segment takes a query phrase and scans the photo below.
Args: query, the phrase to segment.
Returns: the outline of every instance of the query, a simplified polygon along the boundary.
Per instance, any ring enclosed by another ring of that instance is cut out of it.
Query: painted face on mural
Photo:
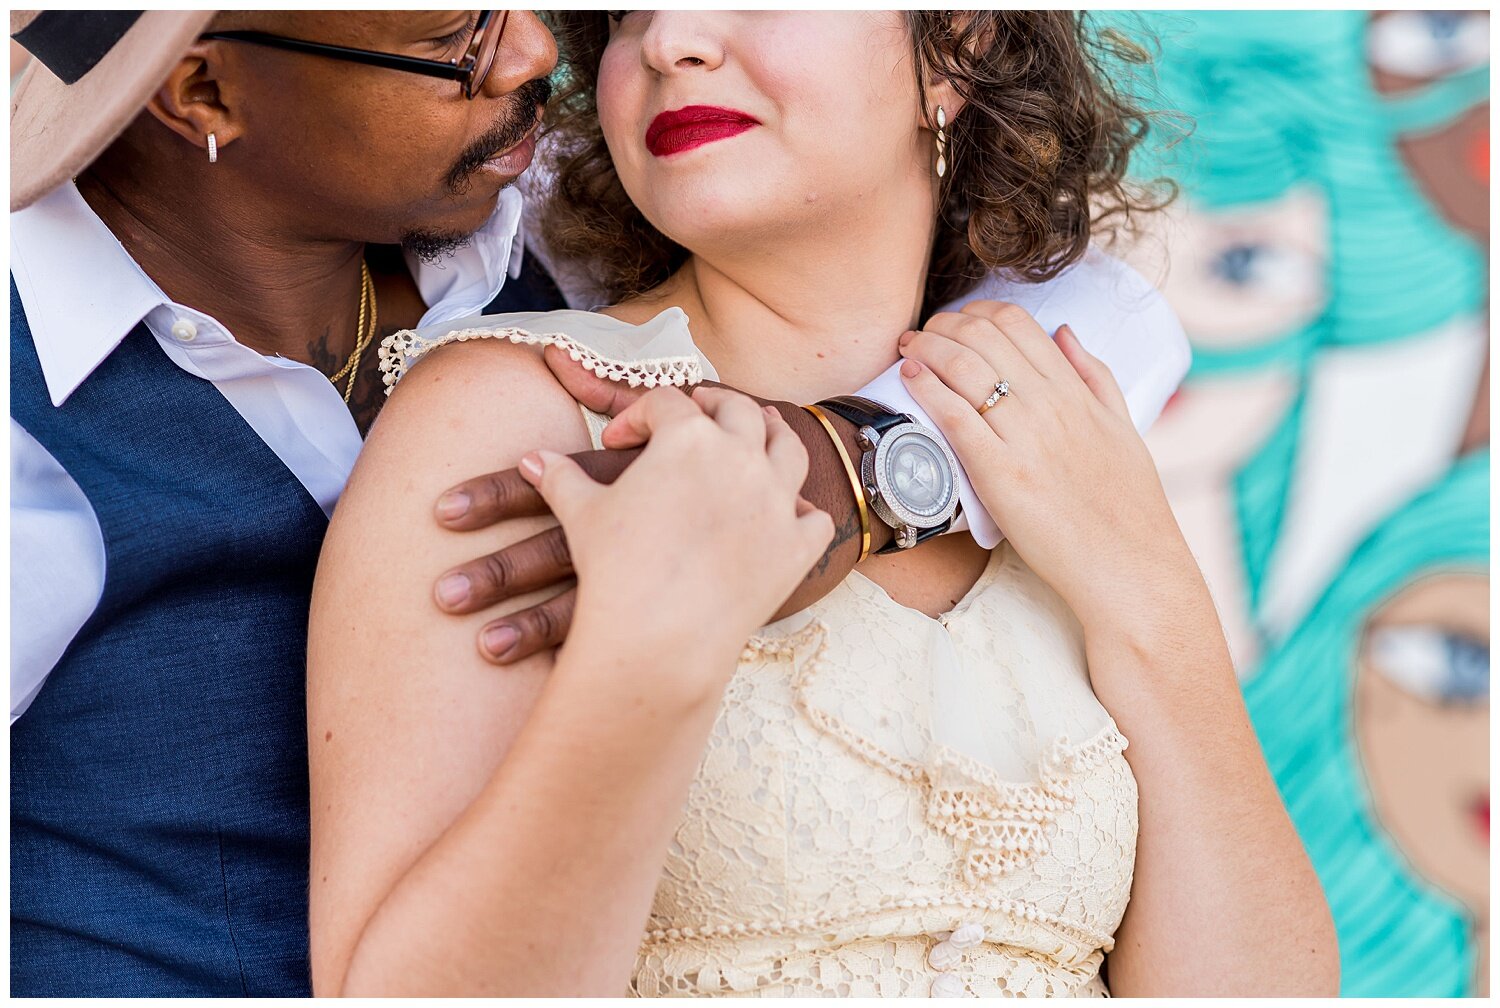
[[[1357,664],[1354,723],[1376,817],[1422,877],[1463,903],[1481,930],[1488,926],[1489,764],[1489,582],[1486,574],[1470,573],[1426,577],[1409,585],[1369,620]]]
[[[1481,83],[1477,75],[1486,71],[1489,55],[1489,11],[1384,11],[1372,13],[1367,39],[1367,55],[1375,87],[1399,114],[1398,124],[1406,121],[1405,109],[1425,106],[1422,116],[1431,122],[1411,121],[1397,142],[1404,161],[1428,198],[1451,224],[1488,246],[1489,131],[1488,124],[1487,78]]]
[[[1464,428],[1467,392],[1486,365],[1485,269],[1488,217],[1488,12],[1324,12],[1278,15],[1217,12],[1196,17],[1199,64],[1162,62],[1169,101],[1197,125],[1185,151],[1164,172],[1184,180],[1182,196],[1126,258],[1165,292],[1194,345],[1193,373],[1147,437],[1175,511],[1215,596],[1259,733],[1310,847],[1339,919],[1347,994],[1472,993],[1488,989],[1488,578],[1481,574],[1435,574],[1431,562],[1483,564],[1488,545],[1485,389]],[[1371,615],[1369,591],[1398,562],[1416,572]],[[1169,39],[1187,18],[1174,11],[1152,22]],[[1308,765],[1337,745],[1338,773]]]

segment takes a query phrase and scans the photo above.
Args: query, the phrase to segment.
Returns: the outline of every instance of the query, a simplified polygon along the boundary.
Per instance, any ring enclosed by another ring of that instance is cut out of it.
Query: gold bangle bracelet
[[[871,545],[871,526],[863,488],[856,469],[840,437],[822,409],[814,404],[801,407],[815,417],[827,431],[842,462],[854,495],[861,527],[861,549],[856,565],[869,556]]]

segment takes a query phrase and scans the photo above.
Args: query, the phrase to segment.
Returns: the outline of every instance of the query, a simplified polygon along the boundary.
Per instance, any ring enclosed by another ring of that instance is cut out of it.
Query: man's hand
[[[481,654],[504,665],[562,643],[571,624],[575,598],[572,561],[562,529],[554,527],[499,551],[472,560],[443,574],[434,588],[438,607],[457,616],[482,611],[507,599],[555,585],[564,589],[545,601],[485,625],[480,634]],[[538,491],[515,468],[470,479],[444,492],[435,508],[438,522],[452,531],[472,531],[490,527],[507,518],[533,516],[551,513]],[[648,391],[606,381],[572,361],[564,350],[548,346],[543,357],[564,388],[581,404],[601,414],[615,415]],[[612,483],[641,452],[637,448],[623,451],[587,451],[571,456],[592,479],[604,484]]]
[[[481,611],[507,599],[555,585],[562,591],[537,605],[485,624],[480,633],[480,652],[496,664],[507,664],[563,642],[571,624],[575,599],[572,564],[563,530],[554,528],[447,571],[437,581],[434,594],[438,607],[447,612],[462,615]],[[853,492],[836,451],[823,428],[805,411],[790,403],[764,403],[776,408],[808,448],[811,466],[801,495],[833,516],[836,530],[833,541],[800,587],[776,614],[778,618],[799,610],[824,595],[850,572],[859,551],[860,530]],[[484,529],[508,518],[547,514],[549,508],[515,468],[470,479],[444,492],[434,509],[440,525],[459,532]],[[582,406],[613,417],[649,391],[601,379],[554,347],[546,348],[544,359],[560,383]],[[640,453],[639,446],[626,449],[582,452],[571,456],[595,481],[611,484]],[[832,417],[851,457],[858,457],[853,424]],[[890,529],[877,521],[872,523],[872,550],[890,541]]]

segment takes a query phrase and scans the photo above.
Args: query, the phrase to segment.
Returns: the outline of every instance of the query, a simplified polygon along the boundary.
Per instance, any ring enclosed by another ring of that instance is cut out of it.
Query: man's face
[[[459,82],[238,42],[216,42],[222,63],[216,74],[223,101],[240,112],[245,132],[220,155],[245,181],[252,197],[283,208],[304,238],[408,244],[415,252],[431,254],[480,228],[493,210],[500,191],[529,166],[531,145],[558,53],[550,33],[530,11],[511,11],[491,71],[473,100],[465,99]],[[299,39],[447,62],[462,57],[472,37],[477,11],[392,11],[388,12],[240,12],[221,16],[215,30],[252,29]],[[491,31],[500,29],[498,11]]]

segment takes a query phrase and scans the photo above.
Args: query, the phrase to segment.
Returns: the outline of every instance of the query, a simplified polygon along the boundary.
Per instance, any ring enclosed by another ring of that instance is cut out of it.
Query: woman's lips
[[[663,157],[693,149],[700,146],[736,135],[760,124],[753,116],[733,109],[696,105],[661,113],[653,119],[646,131],[645,142],[648,149],[654,156]]]

